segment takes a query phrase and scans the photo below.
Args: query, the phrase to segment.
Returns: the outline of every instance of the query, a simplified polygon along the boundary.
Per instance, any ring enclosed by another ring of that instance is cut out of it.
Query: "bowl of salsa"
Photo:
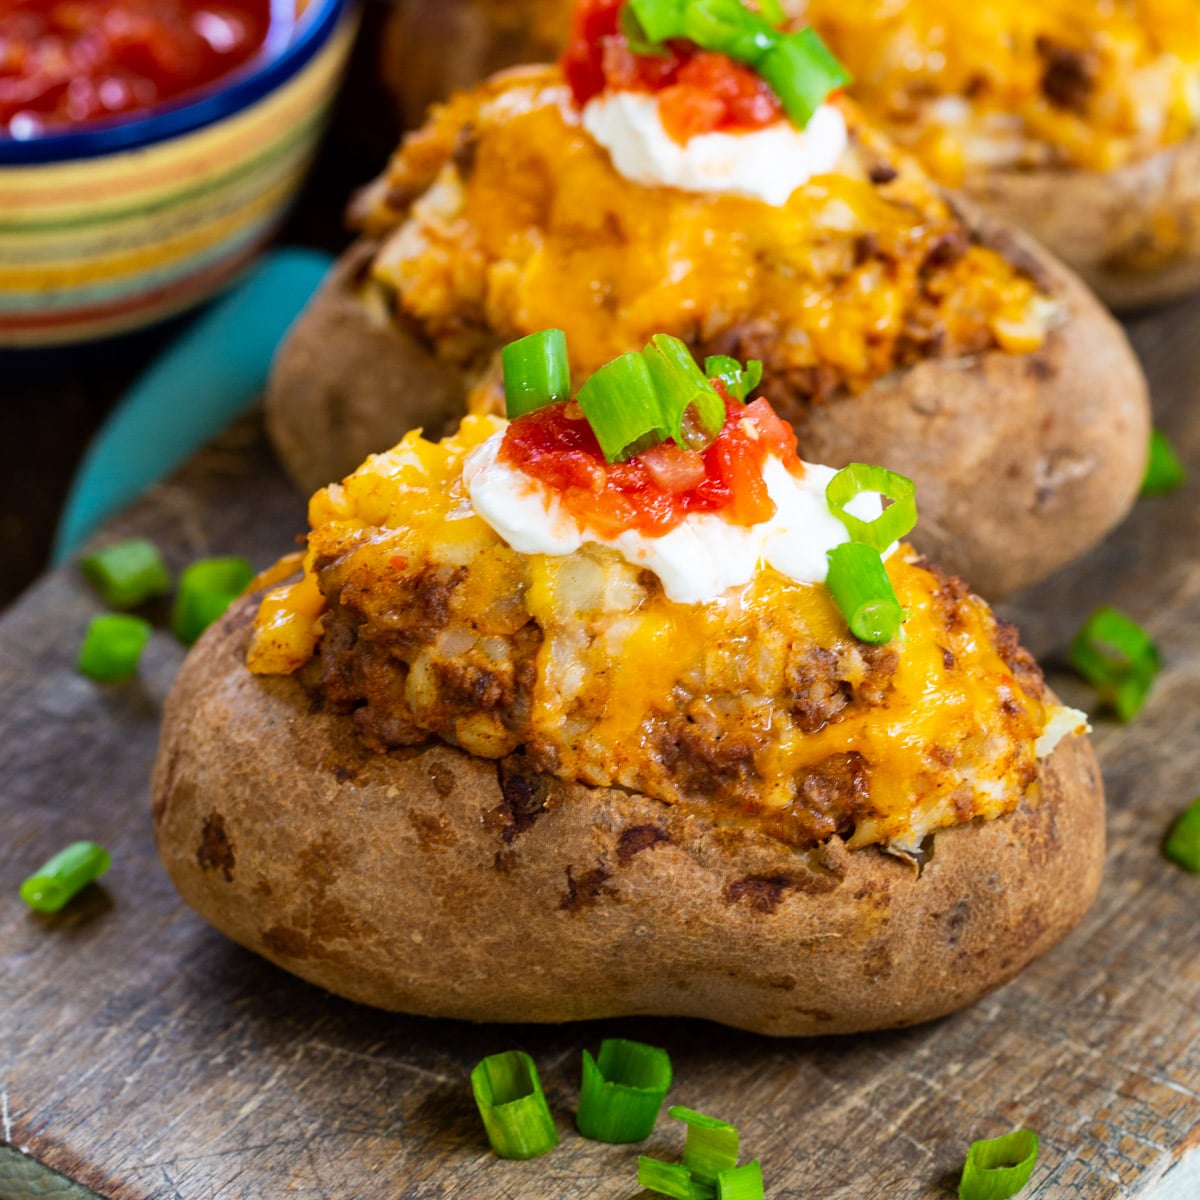
[[[356,14],[351,0],[8,0],[0,5],[0,349],[37,348],[98,340],[156,323],[204,301],[236,277],[276,231],[310,163],[335,95],[352,40]]]

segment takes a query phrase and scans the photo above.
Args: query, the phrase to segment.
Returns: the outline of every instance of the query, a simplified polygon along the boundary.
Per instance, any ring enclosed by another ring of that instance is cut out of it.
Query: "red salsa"
[[[681,143],[695,135],[712,132],[747,132],[779,121],[784,110],[771,88],[751,69],[720,54],[700,50],[690,41],[667,42],[662,56],[634,54],[620,26],[620,12],[627,0],[579,0],[574,13],[570,40],[560,64],[579,106],[606,90],[633,90],[657,93],[660,118],[667,133]]]
[[[0,0],[0,133],[23,138],[141,111],[201,89],[246,63],[262,48],[271,26],[271,0]]]
[[[762,476],[766,455],[775,454],[789,470],[801,471],[794,432],[761,397],[747,405],[725,395],[726,421],[716,440],[703,452],[684,450],[670,440],[623,463],[607,464],[593,433],[577,404],[560,402],[519,417],[507,428],[498,459],[532,476],[558,493],[563,504],[584,526],[610,537],[631,529],[656,537],[677,526],[690,513],[720,513],[733,524],[752,525],[769,519],[776,511]]]

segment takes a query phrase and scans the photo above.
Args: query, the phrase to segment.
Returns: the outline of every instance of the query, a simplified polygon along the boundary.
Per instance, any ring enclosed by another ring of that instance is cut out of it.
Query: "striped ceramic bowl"
[[[278,228],[310,162],[333,101],[354,32],[356,11],[351,0],[296,0],[297,18],[289,42],[195,99],[122,122],[19,141],[0,137],[0,351],[77,343],[131,331],[181,312],[214,294],[240,271]]]

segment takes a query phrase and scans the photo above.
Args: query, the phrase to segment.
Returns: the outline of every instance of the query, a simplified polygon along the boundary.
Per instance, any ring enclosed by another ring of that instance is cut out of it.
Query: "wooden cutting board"
[[[1162,645],[1167,665],[1144,715],[1127,728],[1099,718],[1095,735],[1108,789],[1111,845],[1101,896],[1080,929],[1011,984],[966,1012],[914,1030],[853,1037],[777,1042],[694,1021],[617,1020],[560,1028],[477,1026],[386,1015],[327,996],[227,942],[179,902],[156,862],[146,796],[161,702],[182,655],[168,633],[155,634],[137,682],[101,688],[77,676],[72,661],[86,622],[100,607],[71,567],[46,576],[0,623],[0,1198],[99,1195],[121,1200],[237,1198],[603,1200],[636,1197],[636,1153],[677,1157],[683,1129],[665,1118],[644,1147],[606,1147],[580,1139],[572,1127],[581,1049],[618,1034],[666,1046],[676,1069],[671,1099],[738,1123],[747,1155],[761,1159],[769,1196],[811,1200],[927,1200],[952,1196],[968,1142],[1024,1125],[1042,1135],[1028,1200],[1193,1200],[1200,1195],[1200,880],[1165,863],[1158,848],[1168,822],[1200,789],[1200,302],[1139,320],[1130,327],[1152,379],[1159,421],[1193,468],[1185,491],[1143,503],[1105,547],[1008,607],[1067,702],[1088,705],[1088,691],[1058,669],[1073,630],[1098,603],[1115,603],[1145,623]],[[243,553],[265,566],[303,529],[303,505],[273,467],[255,426],[236,430],[106,530],[106,537],[139,533],[156,539],[176,567],[203,553]],[[489,1152],[469,1093],[468,1071],[483,1055],[516,1046],[535,1057],[563,1138],[557,1151],[530,1163],[503,1163]],[[16,898],[20,879],[68,840],[87,837],[112,849],[112,873],[56,918],[33,915]]]

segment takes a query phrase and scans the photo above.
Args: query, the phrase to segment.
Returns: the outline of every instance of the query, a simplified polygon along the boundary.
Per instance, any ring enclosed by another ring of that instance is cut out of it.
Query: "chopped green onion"
[[[71,844],[50,859],[35,873],[23,881],[20,887],[20,897],[33,910],[43,913],[56,913],[84,887],[107,872],[111,863],[109,853],[95,842],[80,841]]]
[[[170,575],[157,548],[147,539],[134,538],[107,546],[82,559],[79,564],[85,576],[109,606],[118,609],[133,608],[154,597],[169,592],[171,585]]]
[[[708,378],[720,380],[729,394],[740,401],[745,401],[750,392],[757,387],[762,378],[763,366],[761,360],[748,360],[744,367],[734,358],[727,356],[710,356],[705,359],[704,373]]]
[[[719,1172],[717,1179],[717,1200],[764,1200],[764,1188],[759,1160],[754,1160],[749,1163]]]
[[[1163,844],[1163,851],[1166,857],[1185,869],[1195,873],[1200,873],[1200,797],[1176,818]]]
[[[80,648],[77,664],[80,673],[99,682],[114,682],[128,678],[136,669],[142,652],[152,633],[150,624],[141,618],[125,614],[106,614],[92,618]]]
[[[786,20],[786,15],[779,0],[758,0],[758,5],[761,15],[772,25],[776,27],[782,26]]]
[[[638,1185],[644,1189],[679,1200],[715,1200],[716,1188],[693,1177],[685,1165],[668,1163],[645,1156],[638,1156]]]
[[[725,411],[722,400],[693,359],[684,342],[659,333],[641,353],[627,352],[599,368],[581,387],[576,397],[608,462],[623,461],[670,438],[686,449],[701,450],[714,440],[724,423]]]
[[[590,1139],[611,1143],[628,1143],[643,1140],[652,1132],[672,1077],[670,1059],[665,1051],[639,1042],[620,1039],[605,1039],[595,1060],[587,1050],[583,1050],[583,1072],[581,1093],[576,1123],[580,1133]]]
[[[194,643],[209,625],[218,619],[254,578],[254,570],[246,559],[235,557],[219,557],[199,560],[188,566],[181,575],[172,616],[172,628],[177,637],[187,645]]]
[[[854,636],[864,642],[879,645],[892,641],[905,617],[878,551],[862,542],[846,542],[827,552],[829,567],[826,583]]]
[[[720,1172],[731,1169],[737,1165],[739,1133],[733,1125],[683,1106],[674,1106],[668,1110],[670,1116],[687,1123],[687,1139],[683,1156],[683,1163],[695,1177],[703,1182],[715,1185]]]
[[[501,359],[507,415],[510,420],[555,402],[570,399],[571,393],[570,371],[565,333],[559,329],[546,329],[510,343],[501,350]]]
[[[1069,659],[1076,671],[1097,689],[1101,702],[1111,706],[1122,721],[1130,721],[1140,711],[1162,666],[1161,656],[1157,646],[1142,627],[1117,609],[1106,606],[1094,612],[1076,635],[1070,648]]]
[[[1154,429],[1150,436],[1147,466],[1141,489],[1141,496],[1151,496],[1158,495],[1177,489],[1186,482],[1186,472],[1169,441],[1161,431]]]
[[[826,500],[833,514],[843,523],[854,540],[864,543],[881,552],[910,532],[917,522],[914,484],[910,479],[881,467],[855,463],[839,471],[830,481],[826,489]],[[871,520],[865,520],[847,511],[848,506],[858,495],[880,493],[894,502]]]
[[[588,421],[608,462],[622,461],[662,440],[658,432],[661,418],[654,382],[645,358],[640,353],[628,352],[607,363],[594,372],[578,391],[576,398]]]
[[[707,448],[720,432],[726,416],[724,403],[694,359],[686,344],[679,339],[665,334],[656,334],[643,352],[656,390],[662,415],[662,422],[659,429],[664,439],[671,436],[683,448],[699,451]]]
[[[845,85],[852,79],[814,30],[807,28],[794,32],[784,32],[775,27],[784,19],[777,0],[765,0],[762,15],[750,11],[738,0],[630,0],[629,6],[643,35],[653,44],[679,38],[688,39],[702,49],[724,54],[753,68],[775,92],[792,121],[803,129],[829,93]]]
[[[511,1159],[529,1159],[543,1154],[558,1144],[558,1136],[533,1060],[523,1051],[513,1050],[489,1056],[481,1061],[471,1072],[472,1090],[492,1148],[499,1157]]]
[[[618,20],[620,31],[624,36],[629,49],[634,55],[665,58],[670,55],[663,43],[653,41],[642,26],[631,5],[627,4],[620,9]]]
[[[959,1200],[1007,1200],[1021,1191],[1029,1181],[1038,1153],[1038,1137],[1033,1131],[1021,1129],[994,1139],[976,1141],[970,1146],[959,1185]]]

